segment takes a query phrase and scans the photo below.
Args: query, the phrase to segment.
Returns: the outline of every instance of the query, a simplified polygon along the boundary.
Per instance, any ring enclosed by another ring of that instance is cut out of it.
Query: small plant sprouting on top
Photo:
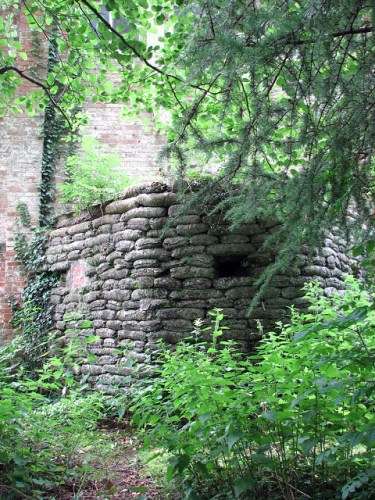
[[[130,179],[121,168],[121,159],[118,153],[114,152],[109,152],[98,140],[91,136],[83,136],[81,142],[81,149],[78,153],[68,157],[66,163],[67,180],[65,184],[61,185],[60,190],[62,194],[62,201],[66,203],[73,203],[75,213],[99,204],[102,210],[104,203],[117,197],[122,190],[130,184]]]

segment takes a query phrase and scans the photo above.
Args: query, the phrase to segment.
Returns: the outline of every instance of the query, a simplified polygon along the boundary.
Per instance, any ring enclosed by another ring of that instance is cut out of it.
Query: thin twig
[[[288,486],[297,492],[301,494],[305,497],[307,498],[311,498],[311,496],[310,496],[306,493],[305,493],[292,485],[289,483],[288,482]]]

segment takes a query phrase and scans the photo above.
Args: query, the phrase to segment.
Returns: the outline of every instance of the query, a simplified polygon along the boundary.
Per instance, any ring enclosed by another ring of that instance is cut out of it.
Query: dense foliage
[[[62,164],[64,158],[72,148],[72,142],[68,147],[64,139],[70,134],[70,130],[63,115],[59,113],[55,106],[50,102],[47,106],[44,112],[44,119],[42,135],[43,137],[43,146],[41,168],[41,178],[38,186],[40,194],[39,217],[40,226],[51,226],[54,222],[54,205],[56,188],[55,183],[55,179],[59,164]],[[59,59],[56,42],[53,38],[53,26],[48,50],[47,71],[51,71]]]
[[[145,430],[145,445],[149,447],[159,446],[169,454],[168,478],[183,480],[186,498],[328,498],[371,498],[375,490],[374,447],[375,443],[374,384],[373,376],[375,347],[375,311],[372,297],[360,290],[359,284],[352,280],[344,296],[336,295],[329,299],[323,296],[317,284],[308,285],[306,297],[311,301],[309,312],[301,314],[294,311],[290,325],[279,325],[279,331],[266,336],[253,356],[245,360],[231,342],[220,342],[222,313],[216,312],[212,346],[199,341],[199,328],[190,340],[179,345],[174,352],[167,351],[161,357],[157,376],[135,395],[134,422]]]
[[[37,228],[32,226],[29,212],[25,203],[20,202],[17,207],[20,216],[19,221],[21,225],[15,235],[15,246],[16,256],[20,266],[24,281],[22,300],[13,296],[8,297],[12,312],[12,326],[18,337],[19,350],[23,353],[21,365],[37,367],[43,364],[41,356],[45,351],[48,338],[52,325],[50,298],[50,291],[56,284],[58,280],[57,274],[48,270],[44,267],[45,261],[45,249],[48,239],[46,228]]]
[[[373,4],[367,0],[297,1],[190,0],[186,1],[148,0],[137,1],[95,0],[64,1],[48,0],[7,0],[2,3],[3,15],[0,21],[0,44],[6,48],[0,52],[0,108],[18,112],[24,105],[30,114],[50,103],[63,115],[73,130],[86,118],[74,110],[87,100],[126,103],[124,113],[133,117],[146,111],[153,114],[158,127],[168,134],[169,142],[165,151],[181,176],[210,173],[210,181],[201,195],[208,201],[215,195],[215,187],[224,187],[228,195],[223,203],[229,211],[228,218],[235,224],[261,217],[275,216],[285,222],[267,243],[277,243],[278,255],[276,266],[285,267],[303,243],[317,243],[323,227],[329,227],[339,219],[345,226],[349,209],[354,209],[359,241],[364,239],[363,220],[370,224],[371,200],[374,195],[373,136],[374,80],[372,70],[374,39]],[[19,9],[23,10],[35,38],[44,37],[57,48],[57,61],[44,76],[38,74],[38,60],[30,56],[20,40],[16,28]],[[37,86],[27,96],[17,96],[17,88],[25,79]],[[171,120],[165,120],[165,110],[169,112]],[[118,74],[116,84],[111,76]]]
[[[299,0],[295,1],[191,0],[126,0],[2,0],[0,14],[0,115],[25,110],[33,117],[39,110],[60,113],[74,134],[86,119],[79,107],[89,99],[102,103],[124,102],[128,118],[153,113],[156,127],[168,135],[166,153],[178,177],[190,178],[203,173],[209,176],[200,195],[209,203],[223,188],[226,194],[217,209],[224,208],[232,224],[273,216],[285,222],[267,241],[278,246],[274,269],[287,266],[303,243],[318,241],[323,229],[339,222],[346,226],[350,209],[359,229],[357,249],[372,266],[371,205],[374,193],[373,137],[374,79],[372,68],[374,41],[373,3],[365,0]],[[193,339],[162,355],[156,377],[136,395],[134,421],[145,429],[146,445],[157,445],[170,454],[168,478],[183,480],[186,496],[193,498],[225,493],[230,497],[270,495],[289,499],[309,495],[314,498],[371,498],[374,493],[374,316],[373,297],[353,282],[346,295],[325,299],[314,285],[307,291],[312,305],[308,314],[293,313],[292,322],[266,337],[252,359],[242,359],[233,344],[220,342],[220,312],[216,317],[213,346]],[[13,353],[2,350],[0,377],[0,494],[18,495],[31,488],[45,490],[77,473],[68,461],[80,442],[83,426],[94,426],[102,411],[100,396],[82,397],[71,371],[66,376],[63,362],[57,356],[44,363],[49,340],[45,312],[50,275],[40,274],[42,232],[30,247],[22,235],[17,243],[29,281],[24,306],[14,318],[26,342]],[[32,52],[24,45],[17,30],[19,11],[24,12],[34,40]],[[107,199],[90,192],[90,201],[79,197],[84,176],[71,184],[73,199],[83,204]],[[42,39],[54,46],[54,61],[45,73],[37,56],[47,55]],[[93,157],[75,156],[71,158],[72,176],[79,175],[79,165],[92,165]],[[24,96],[18,90],[24,81],[35,86]],[[30,374],[30,364],[39,359],[42,365]],[[167,110],[170,120],[158,113]]]

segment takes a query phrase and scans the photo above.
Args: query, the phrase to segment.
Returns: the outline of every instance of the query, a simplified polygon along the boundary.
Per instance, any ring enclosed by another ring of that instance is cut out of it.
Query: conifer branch
[[[184,134],[186,129],[190,124],[192,120],[197,112],[200,105],[206,97],[217,80],[221,75],[219,73],[210,84],[208,88],[204,90],[201,96],[200,97],[194,104],[189,111],[188,116],[183,126],[182,132],[180,133],[178,138],[175,141],[176,143],[180,141],[184,136]]]
[[[358,34],[363,34],[375,32],[373,27],[366,27],[364,28],[352,29],[335,32],[328,35],[329,37],[334,38],[343,37],[348,35],[352,36]],[[297,40],[293,40],[293,34],[291,38],[286,43],[293,45],[302,45],[315,43],[321,39],[319,38],[313,38],[302,40],[301,39]]]

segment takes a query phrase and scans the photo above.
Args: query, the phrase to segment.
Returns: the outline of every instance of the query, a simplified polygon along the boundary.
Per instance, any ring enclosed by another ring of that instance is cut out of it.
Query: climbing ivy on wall
[[[53,210],[53,202],[55,198],[54,177],[56,170],[57,163],[61,157],[62,153],[62,147],[59,141],[64,134],[65,130],[60,118],[55,112],[52,106],[47,106],[45,113],[45,117],[43,129],[43,149],[41,171],[41,181],[39,185],[40,197],[39,222],[42,227],[50,224]]]
[[[71,142],[67,143],[62,140],[71,132],[61,114],[57,113],[55,108],[52,104],[48,104],[45,110],[45,114],[43,128],[43,147],[41,171],[41,180],[39,186],[40,196],[39,222],[41,227],[51,225],[53,217],[53,202],[55,198],[55,175],[59,162],[64,162],[64,158],[71,153],[72,147]],[[47,73],[50,74],[54,67],[59,61],[58,49],[54,32],[56,35],[56,26],[52,30],[48,54]]]
[[[58,280],[57,274],[44,269],[45,257],[45,246],[48,240],[48,233],[46,228],[31,227],[29,212],[25,203],[19,203],[18,208],[21,223],[28,231],[19,230],[15,236],[15,245],[16,257],[20,264],[21,270],[25,278],[25,283],[21,304],[13,297],[8,298],[12,311],[12,325],[19,336],[20,350],[24,363],[34,368],[41,361],[40,357],[46,350],[48,346],[48,336],[52,323],[49,301],[51,289],[55,286]]]
[[[25,364],[31,368],[35,368],[40,361],[41,356],[46,350],[48,346],[48,336],[52,323],[49,304],[50,291],[57,281],[56,273],[52,273],[43,268],[45,260],[45,248],[48,238],[47,230],[53,222],[53,206],[55,186],[55,174],[59,160],[63,161],[64,152],[68,149],[66,145],[61,139],[67,135],[68,130],[61,117],[56,112],[52,105],[46,105],[43,127],[43,145],[41,171],[41,180],[39,186],[40,195],[39,216],[39,227],[32,227],[30,214],[26,203],[22,202],[18,203],[19,220],[23,228],[17,231],[15,237],[15,251],[25,282],[21,303],[13,297],[9,297],[9,302],[12,312],[12,326],[18,335],[17,339],[20,345],[20,356]],[[47,73],[50,73],[53,67],[58,61],[58,55],[57,46],[53,35],[55,28],[53,28],[48,53]],[[40,46],[35,42],[34,50],[40,52]]]
[[[46,106],[42,133],[43,143],[40,184],[39,227],[33,227],[27,205],[23,202],[18,203],[19,221],[25,230],[19,229],[15,236],[15,245],[16,257],[20,264],[21,271],[25,279],[25,283],[21,303],[13,297],[9,297],[9,301],[12,311],[12,325],[18,335],[18,341],[21,346],[20,352],[24,362],[31,367],[37,366],[41,356],[48,347],[49,334],[52,324],[49,299],[51,289],[57,284],[57,274],[44,269],[45,257],[45,246],[48,240],[48,230],[53,223],[53,202],[55,198],[55,176],[59,163],[63,164],[66,156],[72,153],[72,143],[62,140],[68,137],[71,131],[62,117],[51,104]],[[56,24],[52,26],[48,52],[47,79],[54,67],[60,61],[56,41]],[[34,50],[40,53],[40,44],[35,36]]]

